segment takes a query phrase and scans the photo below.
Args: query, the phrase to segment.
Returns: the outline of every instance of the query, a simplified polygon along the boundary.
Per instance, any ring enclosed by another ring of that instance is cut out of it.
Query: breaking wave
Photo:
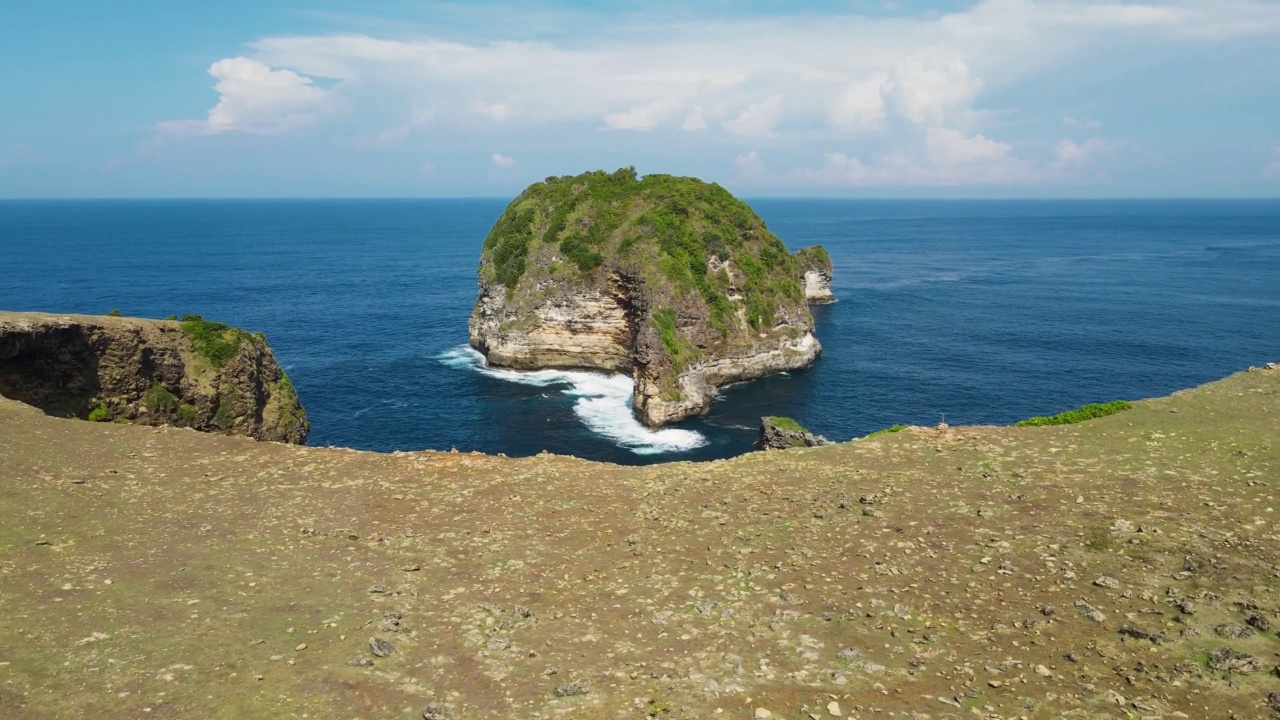
[[[470,369],[496,379],[537,387],[559,388],[562,393],[577,398],[573,410],[584,425],[593,432],[611,440],[617,445],[639,455],[652,455],[688,451],[708,444],[706,438],[696,431],[669,428],[652,431],[640,424],[633,415],[631,403],[633,387],[632,379],[627,375],[563,370],[516,371],[487,367],[483,354],[465,345],[448,350],[437,357],[442,363],[451,367]]]

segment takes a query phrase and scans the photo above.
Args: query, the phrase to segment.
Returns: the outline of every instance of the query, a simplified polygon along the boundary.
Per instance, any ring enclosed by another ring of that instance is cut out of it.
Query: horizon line
[[[945,197],[928,196],[920,197],[882,195],[862,196],[806,195],[735,195],[740,200],[875,201],[951,202],[1118,202],[1151,201],[1280,201],[1280,195],[1269,196],[1253,195],[1231,196],[1162,195],[1141,195],[1106,197],[1048,196],[967,196]],[[367,201],[374,200],[389,201],[472,200],[513,200],[518,195],[407,195],[261,196],[168,196],[0,197],[0,203],[25,202],[152,202],[175,201],[242,201],[247,202],[300,201]]]

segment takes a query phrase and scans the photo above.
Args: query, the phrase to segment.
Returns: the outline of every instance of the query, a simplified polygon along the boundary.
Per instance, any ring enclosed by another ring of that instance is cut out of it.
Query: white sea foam
[[[707,444],[706,438],[696,431],[669,428],[651,431],[637,421],[632,411],[631,402],[633,383],[629,376],[618,374],[608,375],[596,372],[555,370],[515,371],[487,367],[483,355],[469,346],[460,346],[437,356],[441,362],[452,367],[468,368],[497,379],[538,387],[560,386],[562,393],[577,398],[574,407],[575,413],[588,429],[611,440],[617,445],[642,455],[687,451]]]

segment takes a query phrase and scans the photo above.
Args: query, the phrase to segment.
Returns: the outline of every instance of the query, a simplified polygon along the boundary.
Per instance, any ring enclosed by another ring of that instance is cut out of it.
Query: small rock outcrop
[[[755,450],[782,450],[800,447],[814,447],[832,444],[825,437],[811,433],[793,419],[784,417],[762,417],[758,439],[754,446]]]
[[[0,312],[0,395],[35,406],[50,415],[98,421],[121,421],[149,425],[175,425],[204,431],[298,444],[304,444],[310,426],[292,385],[263,337],[194,316],[185,316],[183,321],[163,321],[122,317]]]
[[[821,246],[810,246],[795,252],[796,266],[802,280],[806,299],[811,304],[827,304],[836,302],[837,298],[832,292],[833,266],[828,252]]]
[[[632,167],[612,173],[599,171],[572,177],[555,177],[529,187],[510,204],[485,240],[479,270],[479,295],[469,322],[471,345],[484,354],[490,366],[527,370],[554,368],[590,369],[631,374],[634,380],[633,407],[639,421],[653,428],[706,411],[722,385],[808,367],[820,354],[798,261],[747,205],[719,186],[688,178],[654,174],[639,179]]]

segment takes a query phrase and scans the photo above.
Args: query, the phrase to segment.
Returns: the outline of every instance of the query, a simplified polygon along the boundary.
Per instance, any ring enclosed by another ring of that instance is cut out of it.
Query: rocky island
[[[117,421],[148,425],[167,425],[289,443],[304,443],[310,427],[291,382],[277,362],[264,337],[193,315],[167,321],[122,317],[0,312],[0,395],[32,405],[51,415],[99,421]]]
[[[666,174],[638,177],[633,167],[610,173],[598,171],[575,176],[553,177],[529,187],[510,204],[485,240],[479,270],[479,295],[469,322],[470,342],[492,366],[523,370],[558,368],[630,373],[634,380],[633,406],[638,419],[652,428],[706,411],[722,385],[808,367],[821,352],[808,302],[830,302],[830,257],[818,246],[793,255],[747,205],[718,185]]]

